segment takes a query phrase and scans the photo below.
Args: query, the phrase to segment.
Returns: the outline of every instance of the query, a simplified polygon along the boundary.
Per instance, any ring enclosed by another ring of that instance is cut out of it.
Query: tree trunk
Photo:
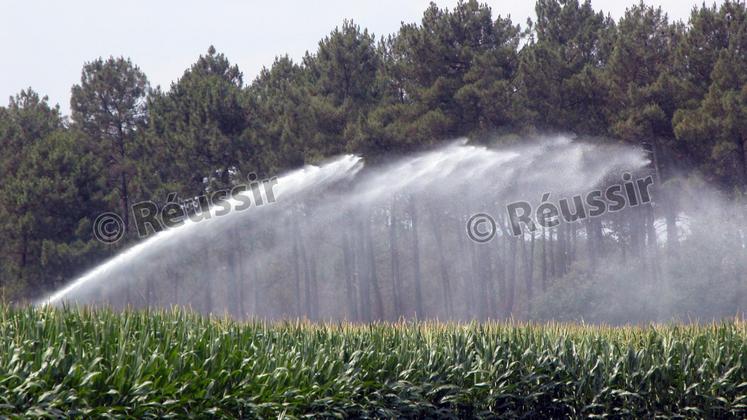
[[[534,289],[533,281],[534,261],[535,241],[535,237],[534,233],[530,232],[530,251],[527,259],[525,255],[525,273],[527,293],[527,315],[531,317],[533,295]],[[522,239],[522,249],[525,254],[525,244]]]
[[[423,309],[423,302],[421,286],[421,279],[420,260],[419,249],[418,224],[414,196],[410,196],[409,209],[412,225],[413,247],[413,275],[415,290],[415,314],[416,318],[421,319],[425,316]]]
[[[228,269],[227,274],[229,278],[226,284],[227,290],[226,299],[228,303],[228,309],[232,316],[237,319],[241,316],[239,307],[241,295],[239,290],[240,278],[240,274],[238,269],[238,265],[241,258],[241,254],[236,259],[236,254],[238,251],[239,243],[238,236],[235,230],[231,230],[230,237],[229,246],[226,248]]]
[[[207,284],[204,284],[204,291],[203,310],[206,315],[211,315],[213,308],[213,295],[212,297],[213,282],[211,278],[201,279],[203,283],[207,282]],[[213,265],[211,262],[214,256],[212,251],[210,247],[207,247],[206,254],[206,263],[208,276],[217,275],[216,270],[212,269]]]
[[[253,307],[253,316],[258,317],[262,313],[260,305],[260,301],[261,285],[259,272],[258,265],[254,263],[253,268],[253,294],[254,298]]]
[[[510,316],[513,312],[515,293],[516,274],[517,244],[517,238],[512,236],[509,240],[509,247],[510,251],[509,260],[509,264],[510,270],[508,274],[508,280],[506,296],[506,315]]]
[[[555,245],[556,239],[555,241],[553,237],[555,232],[555,228],[548,228],[549,240],[548,247],[549,251],[550,273],[550,278],[555,279],[557,274],[556,267],[555,249]]]
[[[304,291],[303,308],[303,316],[306,318],[313,319],[312,296],[310,272],[307,253],[306,252],[306,248],[304,244],[303,234],[299,226],[296,224],[297,236],[298,251],[300,258],[300,264],[303,274]]]
[[[390,211],[389,230],[389,243],[391,267],[391,274],[392,290],[394,311],[393,318],[395,320],[401,316],[402,316],[402,309],[400,299],[400,287],[399,258],[397,246],[397,237],[395,207],[395,203],[393,199]]]
[[[447,318],[450,318],[453,314],[453,308],[451,290],[446,258],[444,252],[442,234],[436,221],[436,213],[431,206],[430,209],[430,218],[433,235],[434,235],[439,255],[439,265],[442,287],[444,306]]]
[[[368,256],[368,274],[370,290],[373,292],[374,300],[374,311],[373,315],[377,320],[381,320],[384,316],[383,299],[379,285],[376,267],[375,250],[371,230],[371,223],[370,216],[366,218],[365,225],[366,245]]]
[[[597,249],[596,238],[593,227],[594,219],[588,219],[585,224],[586,226],[586,239],[590,270],[592,273],[596,270],[597,262]]]
[[[292,256],[294,271],[294,308],[293,315],[296,317],[300,317],[302,312],[301,299],[301,274],[300,257],[299,242],[297,234],[297,229],[295,228],[296,222],[293,220],[294,230],[291,235],[293,241],[292,252]]]
[[[354,252],[355,271],[357,276],[360,308],[359,312],[362,320],[367,322],[371,321],[370,284],[369,270],[363,266],[365,264],[366,248],[364,229],[362,225],[363,222],[359,222],[357,228],[358,229],[355,242],[357,255]]]
[[[472,302],[476,302],[476,313],[469,310],[472,305],[467,305],[469,313],[475,315],[479,320],[483,320],[487,319],[487,294],[484,286],[484,282],[480,272],[480,266],[476,249],[477,245],[473,241],[465,239],[467,235],[460,235],[460,239],[464,247],[469,250],[470,269],[469,272],[470,287]],[[463,220],[465,224],[467,220]]]
[[[739,155],[739,159],[741,166],[742,192],[747,193],[747,147],[745,147],[745,143],[747,143],[747,139],[742,138],[737,141],[737,146]]]
[[[354,265],[353,258],[351,255],[351,242],[347,230],[343,230],[342,240],[343,262],[345,273],[346,294],[348,311],[348,317],[353,320],[359,320],[357,308],[358,305],[355,297],[354,280]]]
[[[542,281],[541,285],[543,293],[546,292],[547,284],[547,274],[548,270],[547,263],[547,228],[541,228],[542,236]]]

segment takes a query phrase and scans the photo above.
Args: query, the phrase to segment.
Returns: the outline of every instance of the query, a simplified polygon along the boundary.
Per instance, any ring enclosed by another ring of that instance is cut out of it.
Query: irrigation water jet
[[[79,304],[144,307],[189,306],[204,313],[226,313],[234,317],[336,319],[360,321],[433,318],[457,320],[518,318],[525,319],[582,319],[615,323],[668,319],[683,315],[678,305],[675,257],[666,258],[668,246],[662,235],[667,207],[660,201],[591,219],[516,237],[507,234],[506,204],[520,199],[536,203],[547,193],[557,200],[619,181],[622,172],[643,174],[650,170],[644,151],[631,146],[590,144],[558,136],[493,148],[472,145],[463,139],[427,152],[402,157],[385,164],[366,167],[360,156],[344,155],[319,166],[309,166],[280,176],[276,190],[276,203],[184,225],[157,234],[129,248],[39,302],[46,305]],[[487,212],[495,216],[498,233],[490,243],[482,244],[471,242],[464,227],[472,214]],[[724,243],[723,236],[703,234],[699,240]],[[614,311],[616,298],[634,305]],[[729,267],[713,262],[727,277]],[[567,307],[551,309],[565,298]],[[690,216],[688,229],[699,223]]]

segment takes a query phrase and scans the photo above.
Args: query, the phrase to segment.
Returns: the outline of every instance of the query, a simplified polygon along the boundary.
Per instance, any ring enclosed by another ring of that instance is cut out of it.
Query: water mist
[[[745,268],[745,223],[733,206],[706,188],[680,200],[675,210],[658,193],[665,187],[654,186],[654,202],[595,218],[515,236],[507,234],[506,204],[519,200],[538,203],[547,192],[555,199],[580,194],[620,181],[621,173],[647,174],[653,171],[644,151],[630,146],[586,144],[562,136],[528,141],[524,145],[489,148],[460,142],[369,168],[360,157],[345,155],[317,167],[309,166],[278,177],[275,203],[166,230],[136,244],[40,302],[44,304],[83,304],[142,307],[188,306],[204,313],[227,314],[237,318],[279,318],[342,319],[358,321],[436,318],[457,320],[513,318],[579,320],[619,323],[732,315],[743,303]],[[472,215],[485,212],[494,215],[499,228],[495,239],[482,245],[469,239],[464,226]],[[714,230],[713,222],[728,212],[735,214],[727,231]],[[696,274],[686,264],[698,260]],[[695,206],[707,199],[706,209]]]

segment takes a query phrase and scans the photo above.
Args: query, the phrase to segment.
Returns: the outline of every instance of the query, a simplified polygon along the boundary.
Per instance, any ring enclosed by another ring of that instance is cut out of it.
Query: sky
[[[243,72],[245,84],[251,82],[263,67],[271,65],[276,56],[286,54],[298,61],[306,51],[314,51],[319,41],[347,17],[379,36],[396,32],[401,23],[419,22],[429,2],[425,0],[387,0],[247,1],[231,0],[195,1],[153,1],[137,0],[124,2],[83,0],[72,0],[63,2],[34,0],[3,0],[0,40],[6,63],[0,71],[0,105],[6,105],[9,97],[28,87],[48,97],[52,104],[59,104],[64,115],[69,113],[70,87],[79,82],[82,65],[99,57],[120,56],[128,57],[145,72],[153,86],[160,85],[166,89],[212,44]],[[534,18],[534,1],[520,0],[481,0],[490,5],[494,15],[511,16],[514,21],[524,24],[529,17]],[[692,7],[703,0],[645,0],[646,4],[661,5],[671,18],[686,20]],[[616,19],[623,15],[626,7],[638,0],[591,0],[594,8],[610,14]],[[437,5],[452,8],[457,0],[437,0]]]

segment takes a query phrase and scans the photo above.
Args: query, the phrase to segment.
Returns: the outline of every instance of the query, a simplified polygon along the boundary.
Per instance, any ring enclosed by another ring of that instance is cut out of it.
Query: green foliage
[[[386,82],[396,86],[401,100],[391,106],[400,119],[390,127],[380,127],[410,144],[398,149],[408,150],[446,138],[470,134],[480,136],[498,128],[519,128],[523,113],[524,98],[521,91],[514,89],[511,83],[518,66],[518,47],[521,37],[520,27],[514,25],[509,18],[492,18],[490,8],[475,1],[458,2],[454,10],[441,10],[433,3],[425,12],[420,25],[412,24],[403,25],[396,37],[389,40],[391,54],[388,64],[391,68],[387,74],[397,77]]]
[[[577,1],[560,2],[556,0],[541,0],[536,4],[537,20],[532,26],[532,43],[522,50],[517,84],[531,100],[527,103],[532,112],[532,121],[540,129],[575,131],[582,134],[605,135],[606,123],[603,111],[607,105],[608,95],[602,71],[609,59],[614,39],[615,23],[609,18],[605,18],[601,12],[594,12],[589,1],[581,4]]]
[[[57,417],[61,416],[202,417],[369,417],[579,417],[609,415],[628,417],[670,416],[736,418],[745,416],[745,371],[747,331],[743,322],[699,326],[591,327],[569,324],[530,325],[510,324],[355,324],[259,323],[239,324],[223,320],[211,320],[182,312],[114,312],[71,309],[12,309],[0,308],[0,414],[7,415]]]
[[[642,3],[627,10],[617,27],[616,39],[606,72],[610,86],[610,105],[607,110],[612,133],[621,138],[631,141],[639,139],[672,138],[671,120],[674,107],[670,102],[677,95],[673,85],[666,80],[671,65],[673,52],[682,30],[676,25],[671,25],[662,9],[649,7]]]
[[[106,189],[100,176],[104,162],[88,148],[85,135],[73,129],[65,128],[57,108],[50,108],[46,98],[41,98],[30,89],[11,99],[10,106],[0,114],[1,148],[7,152],[0,156],[0,235],[3,239],[0,245],[0,263],[4,268],[0,273],[0,284],[11,289],[10,297],[19,294],[21,288],[39,289],[59,285],[77,273],[79,269],[101,258],[101,250],[91,241],[90,222],[97,214],[105,209],[103,200]]]
[[[711,74],[712,82],[709,89],[699,107],[695,109],[686,109],[678,110],[674,120],[677,136],[689,144],[691,148],[699,151],[705,158],[704,164],[709,174],[713,174],[722,184],[738,186],[742,191],[747,190],[747,107],[747,76],[743,73],[747,65],[747,56],[744,51],[747,46],[747,19],[743,18],[739,32],[732,37],[728,48],[721,51]]]
[[[306,134],[319,157],[334,155],[347,151],[354,132],[359,129],[360,120],[365,117],[371,108],[378,104],[380,95],[377,76],[381,63],[381,58],[376,48],[374,36],[350,21],[345,21],[341,28],[337,28],[327,37],[320,42],[316,55],[307,54],[303,61],[308,73],[311,96],[308,109],[315,122],[311,133]]]
[[[309,138],[315,123],[314,117],[310,110],[311,97],[306,73],[303,68],[286,56],[277,58],[269,69],[263,68],[256,80],[245,91],[245,106],[251,116],[246,134],[252,137],[250,141],[257,144],[257,149],[263,153],[255,159],[257,171],[273,172],[303,165],[307,159],[320,158]]]
[[[36,217],[23,217],[16,227],[25,233],[35,262],[28,265],[30,273],[35,271],[45,286],[59,286],[77,273],[77,267],[89,266],[91,261],[101,257],[100,245],[90,237],[91,223],[98,213],[106,210],[102,193],[105,189],[100,174],[103,170],[103,162],[98,156],[85,149],[85,144],[79,141],[82,135],[72,130],[57,130],[33,144],[26,152],[26,157],[17,173],[17,179],[23,180],[21,184],[8,184],[19,189],[7,191],[11,196],[23,197],[24,203],[19,206],[25,210],[24,216],[32,215]]]
[[[165,93],[154,91],[150,100],[150,148],[160,153],[151,162],[163,182],[175,181],[180,184],[176,191],[187,194],[198,194],[211,185],[223,187],[230,184],[231,173],[244,169],[253,152],[251,145],[244,144],[242,134],[246,126],[246,115],[242,105],[242,76],[236,65],[231,65],[225,56],[216,52],[211,46],[207,54],[199,57],[198,61]]]
[[[138,182],[133,182],[137,169],[137,162],[145,153],[137,142],[137,135],[144,127],[146,118],[145,97],[148,86],[147,78],[143,72],[128,59],[111,57],[106,60],[100,58],[85,64],[82,71],[80,84],[72,86],[71,101],[73,127],[88,136],[80,136],[80,141],[87,141],[91,150],[105,163],[102,173],[106,181],[104,186],[107,190],[106,196],[112,209],[118,207],[126,229],[129,229],[129,210],[133,191],[139,187]]]
[[[145,75],[129,59],[109,57],[106,61],[100,58],[84,65],[80,85],[73,85],[71,99],[72,119],[79,127],[91,137],[99,141],[111,141],[119,148],[145,120],[145,96],[148,85]]]

